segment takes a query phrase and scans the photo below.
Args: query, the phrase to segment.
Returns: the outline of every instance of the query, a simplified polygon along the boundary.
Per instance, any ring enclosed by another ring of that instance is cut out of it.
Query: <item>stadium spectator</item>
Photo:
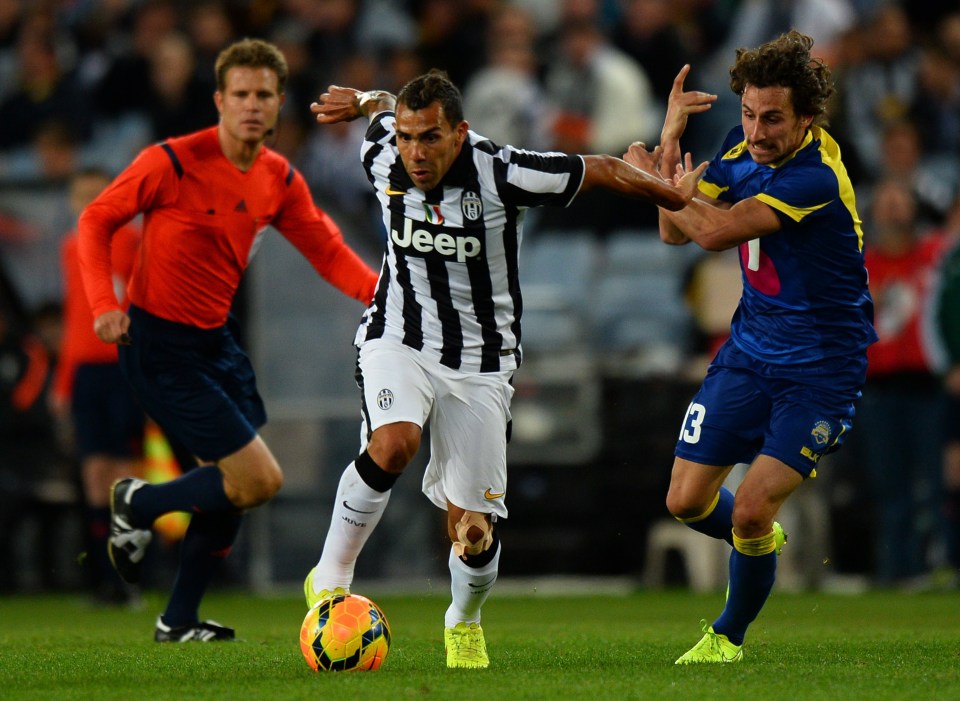
[[[261,40],[242,40],[222,51],[216,67],[218,89],[214,96],[220,118],[217,126],[149,147],[86,208],[79,222],[79,248],[82,274],[100,340],[118,344],[121,368],[146,412],[173,441],[188,448],[202,464],[170,482],[152,486],[132,476],[112,486],[109,551],[112,562],[125,581],[136,584],[155,518],[174,510],[193,513],[181,550],[178,574],[165,611],[158,617],[154,638],[159,642],[233,640],[234,630],[215,622],[199,620],[198,608],[217,563],[228,555],[239,530],[243,511],[267,502],[281,486],[283,472],[257,430],[267,421],[251,363],[238,341],[237,323],[227,315],[244,272],[268,225],[280,230],[324,278],[347,295],[366,303],[372,298],[376,276],[344,242],[336,223],[314,205],[304,179],[285,159],[263,145],[276,123],[284,97],[286,62],[275,46]],[[109,244],[116,230],[141,213],[145,216],[142,243],[128,288],[129,312],[123,310],[114,291]]]
[[[864,226],[866,233],[865,257],[875,309],[875,324],[879,340],[868,349],[868,372],[856,418],[862,430],[865,476],[869,483],[862,487],[871,494],[874,514],[874,580],[880,587],[915,586],[931,571],[931,554],[941,544],[942,524],[940,520],[944,400],[942,384],[931,368],[928,333],[924,323],[933,275],[946,245],[944,237],[922,234],[918,221],[917,204],[908,184],[897,178],[881,182],[874,191]]]
[[[882,135],[888,125],[906,118],[917,95],[920,52],[913,40],[912,29],[902,7],[893,3],[886,3],[876,9],[865,24],[857,30],[863,34],[863,46],[867,51],[866,61],[851,67],[846,71],[840,98],[842,102],[843,130],[864,173],[877,172],[881,166],[880,159]]]
[[[464,119],[461,93],[443,72],[432,71],[409,82],[398,95],[333,86],[311,108],[322,125],[367,117],[370,121],[362,148],[362,162],[379,200],[388,237],[377,294],[363,318],[355,340],[359,348],[357,382],[361,389],[364,433],[360,454],[343,471],[321,557],[304,581],[307,606],[351,587],[357,556],[385,510],[393,484],[418,451],[424,426],[429,422],[431,457],[423,482],[424,494],[446,513],[452,601],[443,618],[447,667],[484,668],[490,664],[480,623],[480,611],[496,579],[501,548],[495,520],[506,517],[506,446],[510,429],[511,379],[521,360],[520,299],[517,264],[525,209],[543,205],[567,206],[580,192],[596,187],[677,209],[692,197],[701,168],[674,187],[611,156],[582,156],[524,151],[494,144],[471,130]]]
[[[857,195],[868,201],[872,198],[872,190],[875,184],[890,179],[897,180],[909,188],[913,197],[919,226],[923,228],[942,224],[956,189],[958,173],[956,161],[925,158],[922,151],[920,135],[916,125],[907,119],[890,121],[882,130],[879,157],[879,167],[857,185]]]
[[[952,58],[944,46],[934,46],[923,50],[918,71],[919,82],[918,91],[911,109],[911,120],[917,124],[922,141],[925,159],[941,162],[953,170],[954,184],[957,179],[958,162],[960,158],[960,58]],[[960,32],[960,14],[956,20]]]
[[[731,130],[700,182],[700,197],[678,212],[660,209],[660,239],[669,244],[695,243],[708,251],[739,247],[744,292],[731,324],[731,337],[719,350],[683,421],[666,501],[670,514],[694,530],[731,543],[728,598],[722,614],[711,624],[704,623],[704,636],[676,664],[740,662],[747,628],[760,612],[775,582],[778,554],[785,537],[773,518],[792,492],[813,475],[821,456],[838,448],[849,430],[866,371],[866,349],[877,337],[872,325],[873,311],[862,254],[862,234],[849,180],[833,138],[820,126],[833,87],[828,66],[810,56],[813,39],[794,30],[756,48],[737,50],[729,87],[741,99],[741,123]],[[666,179],[682,172],[679,141],[690,115],[708,110],[717,96],[682,89],[689,65],[678,74],[661,135],[662,159],[658,166]],[[652,170],[658,162],[641,144],[633,144],[626,160]],[[749,465],[735,496],[722,484],[737,463]]]
[[[223,0],[204,0],[200,2],[190,3],[185,13],[181,12],[183,28],[189,33],[190,42],[194,53],[194,80],[203,85],[203,93],[207,98],[218,88],[214,77],[216,60],[220,52],[238,37],[233,21]]]
[[[58,51],[57,35],[40,14],[27,21],[18,36],[16,53],[17,63],[16,84],[0,102],[0,150],[8,151],[32,141],[39,126],[58,119],[70,128],[74,141],[83,142],[90,138],[92,127],[90,103],[85,92],[81,90],[75,74]]]
[[[418,38],[416,50],[425,66],[444,66],[453,81],[459,85],[465,85],[470,79],[488,60],[484,49],[492,15],[496,3],[489,0],[422,0],[416,4],[414,15],[417,22]]]
[[[560,49],[557,58],[548,64],[545,80],[546,103],[551,111],[550,148],[561,152],[621,154],[633,139],[653,140],[663,111],[654,98],[648,78],[640,65],[610,43],[596,22],[590,23],[568,23],[563,26],[558,40]],[[627,226],[655,226],[655,213],[652,209],[638,213],[631,203],[603,190],[593,190],[566,210],[547,210],[540,215],[540,226],[552,230],[591,230],[602,236],[615,229]]]
[[[212,100],[213,91],[207,81],[199,81],[195,68],[194,50],[186,36],[178,32],[170,32],[159,38],[149,56],[149,82],[147,87],[146,112],[151,124],[153,140],[186,134],[200,129],[214,121],[217,115]]]
[[[653,139],[662,113],[653,96],[649,78],[639,64],[610,43],[597,24],[593,23],[566,24],[559,38],[560,51],[558,57],[546,67],[546,97],[556,111],[552,147],[565,152],[584,153],[622,153],[633,139]]]
[[[64,286],[63,332],[50,400],[53,415],[69,420],[72,426],[72,445],[79,462],[91,583],[96,600],[106,604],[136,604],[139,599],[138,591],[123,581],[111,566],[107,551],[107,540],[110,528],[110,489],[115,480],[140,473],[143,454],[144,414],[120,372],[116,345],[103,343],[94,332],[94,321],[81,279],[77,233],[75,229],[67,233],[62,244],[62,263]],[[127,225],[118,230],[111,241],[111,267],[120,302],[125,303],[124,293],[139,244],[139,230]],[[69,189],[69,208],[77,220],[83,210],[111,181],[105,171],[83,170],[71,177]]]
[[[355,54],[360,48],[357,36],[360,4],[352,0],[325,0],[321,3],[310,0],[287,0],[283,17],[275,24],[278,28],[291,24],[305,34],[304,41],[310,56],[310,69],[313,79],[312,99],[325,86],[331,83],[339,72],[344,58]]]
[[[549,146],[544,90],[538,78],[538,66],[535,51],[536,30],[529,15],[521,10],[507,6],[494,16],[487,34],[486,50],[489,57],[488,63],[477,71],[466,84],[463,92],[465,113],[470,114],[473,127],[499,144],[509,144],[533,150],[544,150]]]
[[[298,155],[298,164],[309,185],[328,206],[336,208],[357,225],[356,230],[370,233],[370,238],[378,244],[375,251],[383,246],[384,231],[379,219],[380,209],[363,168],[356,158],[358,143],[362,141],[365,129],[361,121],[339,123],[324,129],[311,129],[305,136],[305,142]],[[368,56],[357,54],[344,59],[337,82],[367,88],[373,87],[376,79],[376,65]],[[307,110],[302,110],[312,120],[313,115]]]
[[[36,125],[29,144],[25,147],[14,149],[6,153],[0,154],[0,175],[12,181],[28,181],[39,184],[48,183],[64,183],[76,170],[82,158],[80,145],[65,118],[57,117]]]
[[[672,87],[675,67],[690,63],[695,55],[680,32],[679,26],[674,22],[669,0],[625,0],[622,20],[612,29],[612,40],[615,46],[634,59],[644,70],[649,77],[653,93],[657,100],[665,104]]]
[[[92,91],[97,115],[101,118],[115,119],[123,116],[146,115],[150,105],[151,57],[162,38],[177,29],[178,19],[176,8],[169,0],[148,0],[133,9],[132,28],[128,34],[117,37],[103,74]]]

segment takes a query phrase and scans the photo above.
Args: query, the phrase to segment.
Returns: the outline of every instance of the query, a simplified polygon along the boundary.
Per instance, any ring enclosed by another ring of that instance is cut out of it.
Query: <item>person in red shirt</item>
[[[154,639],[160,642],[232,640],[235,631],[212,621],[199,621],[199,606],[216,564],[227,555],[235,539],[243,512],[267,501],[281,488],[282,470],[257,431],[267,420],[250,361],[238,341],[236,321],[228,314],[240,280],[269,225],[280,231],[328,282],[365,305],[372,299],[378,276],[347,246],[337,225],[314,204],[304,178],[283,157],[263,145],[275,127],[283,100],[288,65],[275,45],[247,38],[224,49],[216,63],[218,126],[147,147],[83,213],[79,224],[81,270],[100,340],[119,344],[120,366],[146,412],[172,440],[190,450],[202,465],[163,485],[151,485],[132,477],[114,483],[111,496],[112,521],[108,552],[116,569],[128,583],[140,580],[142,559],[152,536],[150,526],[158,516],[175,510],[193,513],[182,545],[178,572],[168,605],[157,621]],[[109,254],[112,233],[139,213],[143,213],[143,238],[128,288],[130,311],[123,311],[113,290]]]
[[[50,398],[51,411],[57,415],[70,418],[73,430],[73,443],[79,462],[85,510],[85,521],[95,597],[103,603],[135,603],[138,597],[135,590],[120,579],[111,567],[107,554],[107,540],[110,522],[110,487],[117,479],[140,472],[145,419],[143,412],[120,373],[117,345],[103,343],[95,334],[93,316],[83,288],[78,253],[78,235],[75,229],[64,238],[61,251],[64,287],[63,332]],[[125,302],[125,290],[141,238],[137,228],[126,226],[118,229],[111,242],[111,266],[119,301]],[[110,184],[110,176],[102,170],[88,169],[73,174],[69,187],[69,207],[76,217]]]
[[[858,417],[864,427],[862,445],[874,516],[874,578],[877,585],[886,587],[915,586],[931,571],[926,555],[942,533],[939,510],[943,416],[945,398],[940,381],[931,364],[930,332],[925,321],[936,267],[943,256],[946,238],[919,232],[916,197],[902,181],[891,179],[880,182],[874,190],[865,229],[872,235],[864,248],[879,340],[868,349],[868,370]]]

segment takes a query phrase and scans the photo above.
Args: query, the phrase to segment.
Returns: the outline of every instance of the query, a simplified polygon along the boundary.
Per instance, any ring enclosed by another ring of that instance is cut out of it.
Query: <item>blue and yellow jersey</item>
[[[863,254],[863,237],[852,188],[836,143],[823,128],[811,127],[799,149],[778,164],[758,165],[748,153],[742,127],[736,126],[729,134],[699,183],[702,193],[732,204],[753,196],[772,208],[781,220],[781,229],[759,239],[759,258],[749,267],[749,243],[742,243],[739,250],[744,292],[731,324],[731,338],[744,352],[760,360],[776,364],[803,363],[850,354],[859,355],[877,339],[873,326],[873,303],[868,289]]]

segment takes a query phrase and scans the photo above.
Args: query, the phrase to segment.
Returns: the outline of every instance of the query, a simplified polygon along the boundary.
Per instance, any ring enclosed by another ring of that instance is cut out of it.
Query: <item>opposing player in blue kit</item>
[[[703,621],[704,636],[676,664],[740,662],[746,630],[761,610],[774,584],[782,533],[775,529],[774,516],[792,492],[814,474],[820,457],[838,448],[849,430],[866,372],[866,348],[877,339],[862,250],[863,238],[852,189],[835,140],[820,126],[833,88],[828,67],[809,54],[814,40],[793,30],[755,49],[739,49],[730,72],[732,91],[741,98],[741,125],[732,129],[700,181],[698,198],[680,211],[660,210],[660,236],[668,245],[693,242],[710,251],[739,247],[744,292],[731,323],[731,336],[714,358],[700,389],[689,406],[678,441],[666,506],[672,515],[695,530],[731,543],[728,598],[722,614],[710,625]],[[682,176],[691,166],[681,164],[679,140],[689,115],[709,109],[716,96],[682,89],[689,67],[683,67],[674,84],[661,137],[661,159],[634,143],[625,160],[670,179]],[[750,465],[735,496],[722,485],[733,466],[743,462]]]

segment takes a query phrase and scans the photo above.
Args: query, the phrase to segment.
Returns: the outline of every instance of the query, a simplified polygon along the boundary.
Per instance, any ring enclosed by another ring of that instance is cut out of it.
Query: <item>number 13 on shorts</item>
[[[699,442],[701,434],[701,428],[706,412],[706,408],[701,404],[692,401],[688,407],[683,425],[680,433],[679,440],[689,444],[695,444]]]

